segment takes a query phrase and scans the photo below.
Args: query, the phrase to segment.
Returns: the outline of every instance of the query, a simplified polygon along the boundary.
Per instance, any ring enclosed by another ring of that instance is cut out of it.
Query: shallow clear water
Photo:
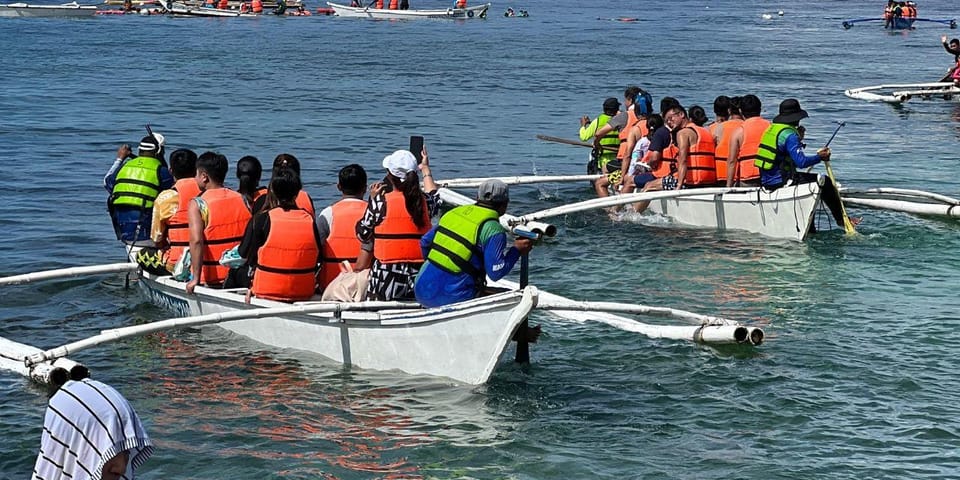
[[[682,230],[648,217],[635,222],[613,222],[598,212],[559,218],[560,235],[533,251],[531,279],[544,290],[579,299],[636,301],[731,317],[764,324],[769,340],[758,349],[714,348],[650,339],[598,324],[572,324],[537,314],[546,331],[527,371],[505,362],[485,386],[467,387],[439,379],[344,368],[314,355],[269,350],[215,328],[173,332],[82,352],[74,357],[132,400],[158,448],[140,472],[143,478],[850,478],[954,478],[960,465],[956,360],[957,289],[960,279],[960,223],[855,209],[865,220],[856,239],[831,230],[798,245],[739,233]],[[938,36],[957,32],[931,23],[897,35],[863,24],[844,32],[840,21],[879,14],[873,2],[815,1],[786,6],[778,2],[679,1],[648,4],[558,2],[511,5],[532,12],[526,20],[499,17],[508,4],[494,4],[486,22],[374,22],[332,18],[179,19],[126,16],[84,20],[6,19],[0,23],[0,166],[0,275],[123,260],[106,216],[101,179],[120,143],[136,143],[148,122],[175,147],[219,150],[233,160],[250,153],[268,162],[279,152],[295,153],[303,162],[306,187],[319,205],[336,199],[335,172],[353,161],[377,172],[380,159],[416,134],[425,135],[437,177],[582,173],[586,150],[534,140],[537,133],[573,138],[580,114],[596,115],[604,97],[619,96],[627,83],[707,107],[717,94],[758,94],[769,118],[782,98],[797,97],[808,111],[808,144],[823,144],[839,119],[848,122],[833,142],[835,173],[848,186],[918,188],[958,197],[959,104],[917,101],[901,108],[851,101],[841,91],[856,86],[936,80],[950,63]],[[167,318],[117,275],[6,288],[0,292],[0,336],[48,348],[93,334],[101,329]],[[0,374],[0,478],[28,477],[39,441],[46,392],[25,380]],[[584,184],[514,188],[511,212],[523,213],[590,197]],[[960,16],[956,3],[940,0],[920,4],[922,17]],[[657,17],[631,23],[600,21],[597,17]],[[784,17],[761,18],[782,8]]]

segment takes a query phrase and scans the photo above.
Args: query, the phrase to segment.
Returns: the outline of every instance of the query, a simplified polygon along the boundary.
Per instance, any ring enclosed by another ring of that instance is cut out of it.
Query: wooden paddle
[[[594,144],[573,140],[550,136],[546,135],[538,134],[535,138],[542,140],[556,143],[560,143],[570,145],[587,147],[594,148],[595,146]],[[606,150],[614,151],[618,151],[620,149],[618,147],[606,146],[599,146]]]
[[[846,235],[851,236],[858,234],[854,226],[846,212],[842,199],[839,192],[839,186],[835,179],[829,160],[824,160],[825,169],[834,189],[837,193],[837,197],[839,201]],[[845,121],[839,121],[837,127],[823,148],[826,149],[836,136],[840,129],[845,125]]]

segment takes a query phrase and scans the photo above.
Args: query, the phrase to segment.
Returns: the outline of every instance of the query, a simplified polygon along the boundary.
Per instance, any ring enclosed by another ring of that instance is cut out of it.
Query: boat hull
[[[18,3],[16,4],[0,5],[0,17],[91,17],[95,14],[97,10],[96,6],[88,5],[69,4],[59,5],[33,5]]]
[[[445,377],[468,384],[481,384],[486,382],[509,344],[514,332],[536,304],[537,293],[534,287],[520,291],[513,291],[435,309],[412,309],[372,312],[346,311],[337,316],[331,313],[309,314],[230,321],[218,324],[222,328],[269,346],[313,352],[340,363],[376,370],[400,370],[407,373]],[[185,294],[183,283],[174,281],[169,277],[157,277],[144,273],[139,284],[152,302],[182,316],[199,315],[266,307],[289,306],[285,303],[254,299],[252,305],[244,304],[244,291],[220,290],[198,287],[194,295]],[[315,304],[321,302],[301,302],[296,305]]]
[[[332,8],[337,16],[353,18],[388,19],[465,19],[485,18],[490,5],[489,3],[460,9],[408,10],[377,9],[366,7],[353,7],[330,2],[326,2],[328,6]]]
[[[237,10],[227,10],[202,7],[189,7],[185,5],[174,4],[168,9],[168,13],[177,16],[217,17],[255,17],[259,16],[258,14],[246,13],[241,13]]]
[[[788,186],[769,192],[756,188],[715,195],[689,196],[656,200],[651,202],[649,210],[670,218],[677,223],[696,227],[723,230],[743,230],[774,238],[803,241],[809,233],[815,212],[820,202],[823,177],[819,177],[817,182]]]

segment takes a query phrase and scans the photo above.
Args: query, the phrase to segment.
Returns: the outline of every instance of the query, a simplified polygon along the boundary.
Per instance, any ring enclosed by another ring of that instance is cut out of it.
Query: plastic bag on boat
[[[191,255],[189,249],[185,249],[179,260],[178,260],[173,269],[172,276],[174,280],[185,282],[190,281],[192,277],[191,270]]]
[[[354,271],[349,263],[344,261],[341,267],[341,272],[325,289],[322,295],[322,301],[356,302],[363,301],[369,280],[370,269],[366,269],[358,271]]]
[[[246,264],[246,259],[240,257],[238,250],[240,245],[236,246],[223,252],[219,262],[221,265],[232,269],[241,267]]]

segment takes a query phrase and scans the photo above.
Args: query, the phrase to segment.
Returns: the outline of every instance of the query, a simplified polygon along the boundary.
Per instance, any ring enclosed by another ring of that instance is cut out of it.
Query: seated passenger
[[[319,290],[324,290],[341,272],[341,263],[346,260],[355,270],[361,253],[361,244],[356,234],[356,225],[363,216],[367,206],[364,196],[367,186],[367,176],[364,168],[356,163],[340,169],[337,187],[342,195],[342,199],[325,209],[317,216],[317,227],[323,243],[322,267],[319,276]],[[367,250],[364,255],[372,257],[372,251]],[[364,263],[369,263],[373,259],[368,259]]]
[[[186,292],[192,294],[198,284],[216,288],[221,287],[229,270],[219,262],[224,252],[239,244],[251,215],[239,193],[222,186],[228,170],[228,162],[225,156],[214,152],[206,152],[198,157],[196,179],[201,195],[193,199],[188,205],[188,221],[190,233],[191,278],[186,285]]]
[[[176,181],[172,188],[164,191],[159,194],[154,205],[151,238],[158,248],[165,251],[164,260],[166,270],[171,271],[183,253],[189,246],[189,233],[187,215],[189,202],[200,194],[199,188],[196,181],[196,167],[197,155],[189,149],[180,149],[173,152],[170,156],[170,169]]]
[[[518,237],[512,246],[507,248],[506,230],[499,222],[499,217],[506,213],[509,197],[507,185],[498,180],[488,180],[479,187],[476,204],[456,207],[442,216],[437,226],[431,229],[420,241],[420,246],[426,261],[416,280],[415,291],[417,301],[426,307],[435,307],[472,299],[482,294],[488,277],[495,281],[505,277],[511,270],[521,255],[526,255],[533,247],[531,239]]]
[[[288,168],[294,171],[298,177],[302,179],[300,164],[299,160],[292,154],[282,153],[275,158],[272,169],[272,175],[276,175],[281,169]],[[313,200],[304,189],[301,189],[296,201],[297,206],[315,216],[315,210]],[[264,195],[257,198],[253,206],[253,212],[258,212],[268,208],[272,208],[274,205],[267,206],[268,196]]]
[[[322,242],[313,216],[296,206],[295,200],[301,188],[301,180],[291,169],[284,169],[272,177],[269,190],[279,204],[275,207],[259,213],[249,222],[239,249],[240,256],[246,259],[253,275],[252,285],[248,293],[247,301],[251,296],[289,302],[307,300],[314,296]]]

